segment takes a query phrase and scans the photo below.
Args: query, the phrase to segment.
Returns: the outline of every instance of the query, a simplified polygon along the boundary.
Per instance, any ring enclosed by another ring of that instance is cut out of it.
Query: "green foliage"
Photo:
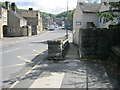
[[[111,11],[107,12],[99,12],[98,15],[99,17],[104,19],[105,22],[113,21],[115,17],[116,19],[118,16],[119,15],[115,14]]]
[[[56,15],[50,13],[42,12],[41,11],[41,15],[47,17],[55,17]]]
[[[68,21],[70,25],[71,30],[73,27],[73,16],[75,9],[73,10],[71,10],[68,15]]]
[[[113,21],[115,17],[116,18],[119,18],[120,16],[119,16],[113,12],[111,11],[114,9],[120,10],[120,1],[118,2],[112,2],[106,3],[105,1],[104,5],[110,5],[109,9],[111,10],[107,12],[99,12],[97,13],[99,17],[104,19],[105,22]]]
[[[110,5],[110,10],[112,10],[114,8],[120,10],[120,1],[118,2],[111,2],[107,3]]]

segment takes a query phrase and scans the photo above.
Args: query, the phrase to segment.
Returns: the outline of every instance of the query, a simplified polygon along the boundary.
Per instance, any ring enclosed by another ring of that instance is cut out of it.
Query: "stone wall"
[[[48,58],[51,59],[63,59],[69,47],[69,43],[68,39],[65,38],[67,37],[63,37],[58,39],[53,40],[49,40],[47,41],[48,45]]]
[[[120,24],[116,25],[110,25],[109,27],[112,32],[112,37],[113,35],[112,42],[112,46],[120,45]]]
[[[111,56],[108,63],[109,67],[110,70],[115,74],[116,74],[120,81],[120,47],[120,46],[113,46],[111,49]],[[119,81],[119,86],[120,84],[120,83]]]
[[[81,57],[86,58],[101,58],[108,57],[110,53],[110,48],[112,44],[112,31],[107,29],[94,29],[96,30],[90,29],[82,29],[81,31],[80,29],[79,42],[79,49]]]

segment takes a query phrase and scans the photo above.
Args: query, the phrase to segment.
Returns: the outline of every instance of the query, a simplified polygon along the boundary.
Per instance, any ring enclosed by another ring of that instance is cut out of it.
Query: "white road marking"
[[[33,69],[34,69],[39,65],[35,65],[32,69],[25,73],[25,75],[20,78],[24,78],[27,74],[31,73]],[[16,81],[15,83],[10,86],[10,88],[14,88],[20,81]]]
[[[17,85],[19,82],[20,81],[16,81],[13,85],[10,86],[10,88],[14,88],[16,84]]]
[[[31,63],[32,61],[27,59],[20,56],[16,56],[19,58],[27,62]]]
[[[20,49],[20,47],[18,48],[13,49],[6,51],[0,53],[1,54],[7,53],[13,51],[14,51],[18,49]]]
[[[57,73],[53,72],[53,73],[50,74],[52,75],[45,77],[39,78],[36,80],[35,81],[29,88],[60,88],[64,77],[65,73]]]

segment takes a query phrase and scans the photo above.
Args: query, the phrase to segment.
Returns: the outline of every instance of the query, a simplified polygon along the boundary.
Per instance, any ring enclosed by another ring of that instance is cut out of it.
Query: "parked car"
[[[55,30],[55,26],[54,25],[50,25],[49,28],[50,32],[51,31]]]

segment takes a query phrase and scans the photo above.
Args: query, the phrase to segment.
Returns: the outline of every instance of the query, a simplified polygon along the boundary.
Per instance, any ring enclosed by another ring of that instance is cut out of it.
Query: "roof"
[[[39,13],[37,12],[41,12],[38,10],[27,10],[19,9],[17,12],[18,14],[24,17],[37,17],[35,16]]]
[[[15,12],[11,10],[8,11],[12,13],[18,18],[21,19],[28,21],[25,19],[21,16]]]
[[[98,12],[101,6],[101,4],[95,3],[79,3],[79,5],[82,11],[85,12]]]

